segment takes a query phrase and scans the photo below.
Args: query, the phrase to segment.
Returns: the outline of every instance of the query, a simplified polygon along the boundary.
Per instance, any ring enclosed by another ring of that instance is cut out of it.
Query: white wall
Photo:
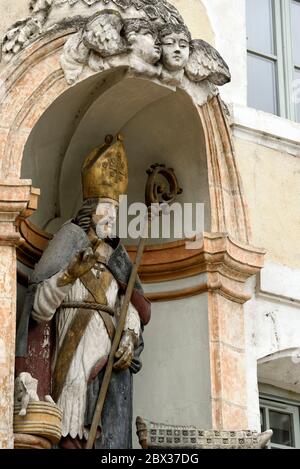
[[[145,345],[145,350],[143,354],[143,369],[134,379],[134,421],[137,415],[153,421],[181,425],[193,425],[203,428],[211,428],[210,377],[207,308],[207,293],[203,295],[177,301],[153,304],[152,318],[150,324],[146,326],[144,335]]]
[[[289,390],[298,391],[300,400],[300,363],[293,360],[293,350],[300,348],[300,303],[299,298],[300,286],[296,287],[296,282],[300,274],[300,270],[269,262],[263,272],[257,286],[253,277],[248,285],[248,289],[253,292],[254,298],[245,305],[246,350],[247,370],[248,415],[251,428],[259,429],[258,385],[257,364],[259,360],[272,354],[276,360],[276,375],[264,377],[263,367],[259,376],[265,381],[276,380],[277,386]],[[292,357],[278,360],[279,351],[292,351]],[[287,381],[287,372],[297,378],[292,382]]]
[[[246,105],[247,103],[247,56],[246,51],[247,47],[246,40],[246,8],[245,0],[202,0],[203,5],[205,6],[215,35],[215,46],[230,67],[232,78],[232,82],[221,89],[221,94],[225,102]]]

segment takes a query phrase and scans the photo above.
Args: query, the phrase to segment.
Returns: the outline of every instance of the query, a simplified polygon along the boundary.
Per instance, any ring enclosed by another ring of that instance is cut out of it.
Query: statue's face
[[[162,38],[162,60],[164,65],[167,70],[172,71],[178,71],[182,69],[187,65],[189,58],[190,51],[189,42],[185,34],[183,33],[175,33],[175,32]]]
[[[151,32],[141,29],[138,33],[134,32],[130,33],[128,39],[132,53],[139,57],[143,59],[146,63],[153,64],[157,63],[160,59],[161,55],[161,46],[158,40]]]
[[[113,231],[116,223],[117,215],[117,205],[112,202],[100,202],[97,206],[95,214],[93,216],[93,220],[95,227],[96,233],[99,239],[104,239],[112,237]]]

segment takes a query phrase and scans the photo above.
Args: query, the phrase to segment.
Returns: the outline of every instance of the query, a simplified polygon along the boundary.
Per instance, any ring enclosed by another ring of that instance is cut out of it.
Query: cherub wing
[[[202,81],[206,79],[212,83],[221,86],[231,81],[231,76],[229,68],[217,50],[203,40],[191,40],[191,53],[190,58],[185,70],[187,75],[191,81],[198,82]]]

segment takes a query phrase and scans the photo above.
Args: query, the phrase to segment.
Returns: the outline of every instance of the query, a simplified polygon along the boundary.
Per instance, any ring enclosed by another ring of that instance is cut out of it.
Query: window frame
[[[291,447],[270,442],[268,445],[268,449],[300,449],[300,412],[299,405],[300,407],[300,402],[296,402],[288,400],[275,396],[260,394],[260,409],[264,409],[265,416],[266,422],[266,428],[269,429],[270,428],[269,417],[269,410],[274,411],[292,415],[293,427],[292,429],[295,446]]]
[[[300,72],[300,64],[295,64],[293,58],[293,43],[292,32],[291,9],[291,0],[272,0],[273,4],[273,35],[275,55],[263,53],[254,49],[247,47],[247,56],[249,54],[269,60],[271,60],[275,63],[276,91],[276,115],[280,117],[286,118],[299,123],[297,119],[297,104],[293,102],[293,82],[295,79],[295,71]],[[300,5],[300,0],[296,0]]]
[[[289,24],[289,29],[286,33],[287,35],[288,41],[290,41],[291,46],[289,52],[290,50],[290,54],[289,61],[290,59],[291,76],[289,80],[289,83],[291,83],[291,87],[290,91],[291,97],[291,103],[292,107],[291,112],[292,117],[296,122],[300,122],[300,114],[299,116],[299,120],[297,120],[298,117],[297,104],[296,102],[293,106],[292,99],[292,95],[293,91],[292,86],[292,82],[295,78],[295,74],[296,70],[299,74],[300,72],[300,62],[298,63],[297,64],[294,60],[293,53],[293,46],[292,27],[291,12],[291,8],[288,16]],[[293,0],[296,3],[298,3],[300,8],[300,0]],[[289,1],[291,2],[292,0]]]

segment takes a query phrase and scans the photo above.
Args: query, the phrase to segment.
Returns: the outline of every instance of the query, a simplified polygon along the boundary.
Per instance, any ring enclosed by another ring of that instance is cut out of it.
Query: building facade
[[[143,201],[146,168],[159,161],[175,168],[183,193],[180,202],[204,203],[204,241],[194,250],[186,249],[185,240],[156,240],[146,252],[141,269],[141,278],[153,306],[152,322],[145,330],[145,347],[142,372],[136,376],[134,387],[134,413],[156,422],[219,430],[250,430],[273,429],[272,446],[300,448],[300,245],[300,39],[299,34],[300,4],[298,0],[168,0],[176,7],[194,39],[203,39],[216,48],[230,68],[231,82],[202,98],[191,85],[186,90],[175,84],[162,83],[146,69],[126,76],[121,61],[111,65],[109,70],[91,70],[68,80],[62,69],[61,60],[64,45],[77,30],[71,20],[56,28],[56,24],[72,16],[68,0],[54,2],[47,13],[47,29],[24,41],[16,42],[2,54],[0,82],[0,157],[1,161],[0,190],[0,299],[0,447],[13,448],[13,396],[15,361],[16,314],[23,304],[27,278],[51,237],[65,221],[72,217],[80,201],[80,166],[85,155],[109,133],[122,132],[126,137],[130,171],[129,201]],[[31,15],[28,0],[14,2],[0,1],[0,33],[3,38],[14,22]],[[79,0],[77,6],[85,18],[87,8],[99,8]],[[128,241],[128,251],[134,253],[136,241]]]

